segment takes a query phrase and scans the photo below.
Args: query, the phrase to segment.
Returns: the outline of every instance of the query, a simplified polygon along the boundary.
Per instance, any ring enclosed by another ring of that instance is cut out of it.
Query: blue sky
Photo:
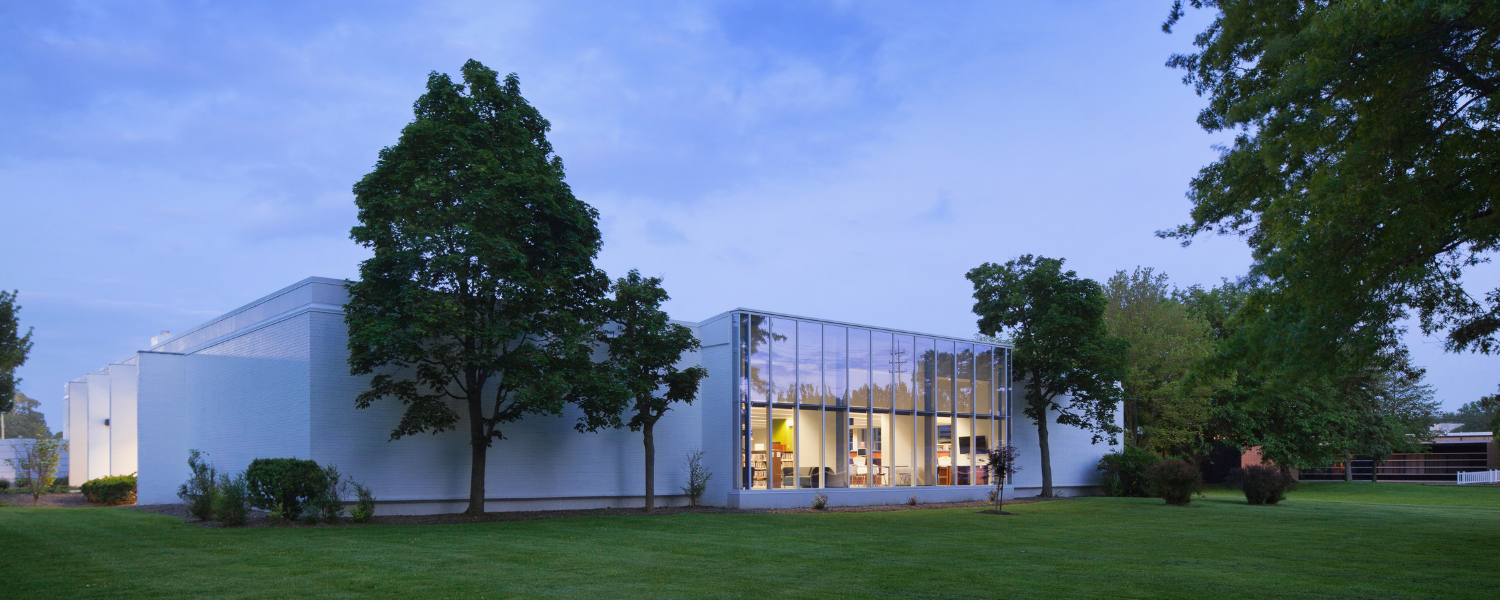
[[[1209,284],[1244,273],[1249,253],[1237,238],[1203,238],[1187,249],[1152,235],[1187,218],[1186,183],[1224,138],[1203,133],[1193,121],[1201,102],[1164,63],[1170,53],[1186,51],[1203,18],[1195,14],[1171,36],[1159,31],[1169,2],[974,3],[654,2],[219,3],[123,2],[10,3],[0,7],[0,214],[0,287],[20,290],[23,324],[35,327],[35,350],[21,371],[23,392],[40,400],[54,429],[62,423],[61,384],[139,349],[159,330],[181,331],[307,276],[353,277],[366,253],[347,238],[355,217],[350,188],[373,164],[379,149],[394,142],[431,70],[453,73],[469,58],[520,76],[524,93],[554,125],[551,138],[577,195],[599,209],[606,243],[598,264],[615,277],[633,268],[665,277],[674,317],[695,320],[740,306],[964,336],[975,331],[966,269],[1028,253],[1063,257],[1083,275],[1103,280],[1117,270],[1152,265],[1180,285]],[[1407,340],[1449,409],[1496,389],[1493,358],[1443,354],[1437,342],[1414,334]],[[1486,267],[1475,276],[1492,282],[1500,272]]]

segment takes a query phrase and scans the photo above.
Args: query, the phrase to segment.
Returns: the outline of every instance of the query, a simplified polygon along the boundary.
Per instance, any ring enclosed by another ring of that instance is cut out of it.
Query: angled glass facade
[[[747,490],[761,490],[989,485],[983,454],[1009,438],[1009,348],[970,341],[762,313],[738,312],[733,315],[739,429],[737,487]]]

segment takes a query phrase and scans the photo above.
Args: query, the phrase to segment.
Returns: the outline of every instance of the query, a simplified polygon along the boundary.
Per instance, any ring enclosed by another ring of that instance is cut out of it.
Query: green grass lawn
[[[230,529],[201,528],[173,518],[114,508],[0,508],[0,597],[390,597],[821,598],[881,596],[970,598],[1495,598],[1500,595],[1500,489],[1400,484],[1307,483],[1280,506],[1251,507],[1233,492],[1215,490],[1189,508],[1169,507],[1154,499],[1092,498],[1009,507],[1017,516],[997,517],[966,509],[820,514],[686,514],[656,517],[588,517],[467,525]]]

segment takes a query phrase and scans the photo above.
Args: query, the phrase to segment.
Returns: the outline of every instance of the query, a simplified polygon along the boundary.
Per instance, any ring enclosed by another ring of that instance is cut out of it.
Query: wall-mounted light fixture
[[[107,426],[111,425],[110,424],[110,419],[106,418],[104,421],[104,425]]]

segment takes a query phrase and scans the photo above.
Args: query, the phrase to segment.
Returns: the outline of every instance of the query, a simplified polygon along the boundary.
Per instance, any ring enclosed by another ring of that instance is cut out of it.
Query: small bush
[[[1230,485],[1244,492],[1247,502],[1252,505],[1276,504],[1285,498],[1285,492],[1295,489],[1296,483],[1294,478],[1274,467],[1256,465],[1241,469],[1230,470],[1229,481]]]
[[[351,482],[357,497],[356,504],[349,509],[350,517],[353,522],[360,523],[366,522],[374,515],[376,503],[374,495],[370,489],[359,482]]]
[[[228,526],[242,526],[247,522],[249,507],[249,495],[247,485],[243,474],[239,474],[233,477],[224,474],[219,476],[217,486],[213,511],[221,523]]]
[[[4,479],[0,479],[0,490],[8,490],[11,486],[11,481]]]
[[[216,469],[204,459],[204,455],[198,449],[190,449],[188,463],[192,473],[188,481],[179,487],[178,496],[187,503],[190,516],[199,520],[208,520],[212,518],[217,490]]]
[[[1103,489],[1108,496],[1138,497],[1148,497],[1152,495],[1148,487],[1145,474],[1147,470],[1161,462],[1161,458],[1146,449],[1136,446],[1126,446],[1121,451],[1108,453],[1100,459],[1097,469],[1101,474]]]
[[[987,500],[992,503],[998,502],[999,500],[1000,493],[999,489],[991,489],[987,491]]]
[[[909,506],[917,506],[920,502],[917,496],[913,495],[908,499],[906,504]]]
[[[829,500],[829,498],[826,493],[819,492],[812,501],[812,508],[816,510],[826,510]]]
[[[280,513],[281,518],[289,521],[296,520],[302,516],[308,503],[318,498],[329,485],[326,472],[313,461],[289,458],[263,459],[253,460],[245,472],[245,477],[252,506],[266,510]]]
[[[1154,495],[1165,500],[1168,505],[1190,505],[1192,495],[1201,491],[1202,485],[1201,473],[1196,465],[1179,459],[1167,459],[1146,470],[1146,479]]]
[[[345,511],[343,500],[347,495],[349,485],[335,465],[326,465],[323,469],[326,484],[321,492],[314,497],[309,503],[306,517],[309,522],[315,522],[319,520],[332,524],[337,522],[343,515]]]
[[[687,487],[681,487],[685,494],[689,496],[690,506],[698,506],[702,496],[706,491],[708,483],[712,475],[702,461],[704,453],[701,449],[687,454],[686,464],[689,478]]]
[[[89,502],[108,505],[119,505],[132,504],[136,503],[137,485],[137,475],[128,475],[105,477],[89,480],[80,486],[81,491]]]

